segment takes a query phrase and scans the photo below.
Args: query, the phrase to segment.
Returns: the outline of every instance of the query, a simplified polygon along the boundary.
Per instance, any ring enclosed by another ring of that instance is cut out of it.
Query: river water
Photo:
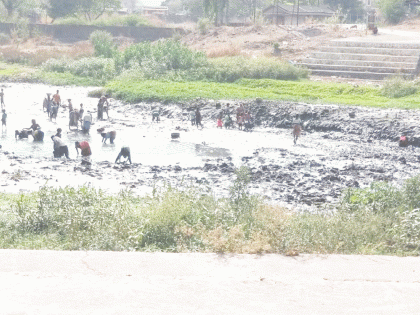
[[[186,109],[179,105],[151,103],[127,104],[112,99],[108,119],[96,120],[96,107],[98,99],[88,97],[88,92],[96,88],[60,87],[37,84],[4,84],[6,111],[8,115],[7,128],[1,131],[0,170],[0,191],[15,192],[36,190],[45,184],[58,187],[68,186],[90,185],[111,192],[117,192],[127,188],[138,194],[150,193],[157,184],[181,186],[185,183],[208,186],[217,196],[226,196],[235,177],[234,170],[244,164],[250,169],[252,177],[251,191],[275,203],[291,205],[295,207],[338,201],[342,190],[348,187],[365,187],[375,181],[388,181],[401,184],[403,180],[417,174],[420,157],[420,148],[413,146],[400,149],[395,142],[385,139],[383,134],[389,134],[388,139],[401,133],[403,127],[410,132],[409,137],[420,136],[420,129],[417,127],[420,111],[381,110],[323,105],[290,104],[285,102],[257,105],[251,101],[247,104],[257,119],[260,112],[264,113],[260,118],[263,126],[246,133],[237,129],[228,130],[216,128],[215,109],[210,102],[201,102],[204,128],[199,130],[189,122]],[[68,127],[68,109],[61,108],[56,121],[50,121],[43,111],[42,102],[47,93],[54,93],[58,89],[65,103],[71,98],[74,108],[79,108],[80,103],[84,104],[85,112],[91,112],[94,118],[89,135]],[[281,126],[270,126],[270,120],[276,125],[281,120],[292,118],[297,116],[312,117],[305,122],[312,124],[312,129],[305,130],[297,145],[293,145],[291,129]],[[31,126],[31,119],[35,119],[45,133],[44,142],[35,142],[31,139],[15,140],[14,131]],[[53,159],[53,143],[51,139],[57,128],[63,128],[62,139],[69,146],[70,158]],[[87,140],[92,148],[92,165],[88,167],[81,166],[81,159],[76,153],[73,142]],[[117,165],[113,162],[124,144],[131,148],[133,166]],[[98,128],[117,131],[115,144],[103,143]],[[160,124],[151,121],[151,108],[159,105],[163,111]],[[180,139],[171,139],[172,132],[180,132]],[[349,118],[347,111],[356,112],[356,119]]]

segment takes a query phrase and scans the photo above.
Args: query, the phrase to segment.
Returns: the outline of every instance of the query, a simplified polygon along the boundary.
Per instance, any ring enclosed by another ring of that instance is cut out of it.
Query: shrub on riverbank
[[[391,98],[399,98],[415,94],[418,90],[418,87],[412,82],[404,79],[404,78],[397,76],[398,77],[393,77],[385,81],[382,87],[381,92],[382,95]]]
[[[43,64],[43,69],[45,72],[58,73],[70,73],[71,75],[93,79],[100,80],[103,84],[114,77],[115,77],[115,67],[113,59],[105,58],[91,57],[89,58],[83,58],[78,60],[60,59],[51,59]]]
[[[280,207],[266,205],[247,191],[249,173],[243,168],[236,173],[238,177],[231,189],[229,199],[218,199],[209,194],[193,188],[178,189],[167,187],[161,191],[156,191],[149,197],[137,197],[125,190],[113,196],[89,187],[53,189],[45,187],[34,193],[16,195],[0,194],[0,248],[7,248],[93,250],[145,250],[226,252],[245,253],[274,252],[290,254],[303,253],[386,254],[418,254],[420,246],[420,215],[417,207],[420,203],[419,176],[407,181],[402,189],[398,189],[386,184],[375,184],[369,188],[348,190],[344,196],[341,206],[334,212],[311,214],[299,214]]]

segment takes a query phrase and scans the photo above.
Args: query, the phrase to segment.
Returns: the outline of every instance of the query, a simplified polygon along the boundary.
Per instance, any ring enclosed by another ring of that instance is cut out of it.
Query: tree
[[[17,11],[17,9],[25,3],[25,0],[0,0],[7,12],[7,16],[10,17],[12,16],[15,11]]]
[[[78,4],[77,0],[73,1],[63,0],[49,0],[49,4],[47,8],[47,14],[54,20],[61,17],[65,17],[71,15],[75,15],[77,12]]]
[[[121,7],[121,0],[49,0],[49,7],[47,11],[49,16],[54,19],[61,17],[81,14],[89,21],[97,19],[105,13],[107,9],[111,9],[115,10]]]
[[[363,7],[363,3],[359,0],[323,0],[324,4],[329,6],[333,9],[339,11],[340,11],[345,14],[358,15],[362,15],[364,11]]]
[[[223,24],[224,19],[226,22],[226,17],[228,17],[229,11],[229,0],[203,0],[204,13],[206,17],[207,17],[217,25],[222,24]]]
[[[105,13],[107,9],[111,9],[116,10],[121,8],[121,0],[77,0],[78,4],[78,11],[84,15],[86,19],[90,21],[97,19]]]
[[[403,0],[381,0],[379,3],[379,7],[381,11],[385,17],[388,22],[392,24],[396,24],[402,20],[405,15],[406,11],[405,1]]]

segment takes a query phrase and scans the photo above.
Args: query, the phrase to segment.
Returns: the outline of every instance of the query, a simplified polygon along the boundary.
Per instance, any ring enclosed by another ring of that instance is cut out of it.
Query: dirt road
[[[159,253],[33,251],[12,250],[0,250],[0,315],[30,314],[55,315],[67,314],[195,314],[418,314],[420,289],[420,258],[413,257],[361,256],[332,255],[328,256],[306,255],[291,257],[276,255],[255,256],[251,255],[183,254]]]

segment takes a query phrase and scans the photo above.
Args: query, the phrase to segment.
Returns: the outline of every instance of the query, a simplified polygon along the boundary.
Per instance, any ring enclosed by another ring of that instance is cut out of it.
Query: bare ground
[[[192,48],[206,52],[209,56],[213,57],[228,55],[267,56],[273,55],[273,44],[278,42],[281,53],[280,58],[288,60],[299,61],[311,52],[316,50],[322,45],[333,39],[343,38],[357,36],[366,36],[366,32],[359,29],[344,25],[343,26],[323,24],[306,24],[299,26],[272,25],[233,27],[223,26],[210,29],[206,34],[202,35],[196,29],[182,39],[183,42]]]

